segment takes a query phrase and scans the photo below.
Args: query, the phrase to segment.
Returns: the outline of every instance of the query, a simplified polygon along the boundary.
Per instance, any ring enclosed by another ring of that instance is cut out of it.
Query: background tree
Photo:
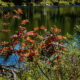
[[[27,5],[31,5],[33,3],[31,2],[38,3],[42,1],[43,0],[3,0],[1,1],[8,2],[12,2],[16,5],[22,5],[23,2],[27,4]]]
[[[1,0],[4,2],[12,2],[16,5],[21,5],[23,2],[23,0]]]

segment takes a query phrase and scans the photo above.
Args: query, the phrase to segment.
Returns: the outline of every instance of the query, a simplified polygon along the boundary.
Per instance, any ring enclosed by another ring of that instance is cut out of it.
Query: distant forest
[[[45,4],[56,4],[54,3],[59,4],[57,3],[61,2],[65,4],[67,3],[72,4],[78,4],[79,3],[80,5],[80,0],[3,0],[1,1],[8,2],[12,2],[16,5],[23,5],[21,4],[26,3],[26,5],[33,5],[33,3],[38,4],[42,4],[40,3]]]

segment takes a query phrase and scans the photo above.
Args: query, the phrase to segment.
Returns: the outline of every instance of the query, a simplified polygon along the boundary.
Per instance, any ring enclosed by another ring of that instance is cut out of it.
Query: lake
[[[48,28],[49,28],[53,25],[57,25],[58,27],[62,29],[62,34],[66,34],[68,32],[71,34],[73,34],[73,30],[75,26],[76,25],[80,25],[80,6],[60,6],[62,7],[54,6],[49,6],[41,7],[37,6],[31,7],[22,6],[24,7],[20,7],[24,10],[24,16],[23,14],[22,19],[27,19],[25,18],[29,19],[29,23],[27,28],[30,30],[31,28],[31,31],[33,27],[35,27],[43,25],[47,27]],[[8,33],[0,32],[0,40],[9,40],[9,38],[17,29],[19,25],[19,22],[17,22],[12,19],[9,20],[11,21],[9,21],[11,25],[7,26],[6,29],[9,28],[7,29],[11,29],[11,32]],[[7,11],[9,11],[16,8],[20,8],[18,7],[1,7],[4,12]],[[0,30],[4,28],[4,27],[1,23],[3,22],[3,18],[0,17]],[[0,12],[1,14],[1,10]]]

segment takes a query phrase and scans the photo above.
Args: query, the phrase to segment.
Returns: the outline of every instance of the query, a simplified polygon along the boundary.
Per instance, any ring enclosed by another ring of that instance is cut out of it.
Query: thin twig
[[[50,80],[49,78],[43,71],[39,64],[37,63],[38,66],[40,70],[47,79]]]

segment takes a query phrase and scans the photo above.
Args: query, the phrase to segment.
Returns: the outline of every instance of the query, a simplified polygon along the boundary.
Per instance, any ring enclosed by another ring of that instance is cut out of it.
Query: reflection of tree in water
[[[80,7],[64,7],[52,8],[38,7],[22,7],[23,11],[24,14],[20,15],[22,18],[23,19],[29,19],[29,22],[27,26],[28,30],[34,29],[32,28],[34,27],[43,25],[49,28],[51,26],[55,24],[56,25],[60,27],[61,29],[62,27],[62,31],[64,34],[68,32],[71,33],[73,32],[73,27],[78,24],[79,26],[80,22]],[[20,21],[16,19],[15,20],[11,19],[9,21],[11,25],[8,27],[8,28],[12,30],[11,34],[15,32],[13,31],[16,31],[20,23]]]
[[[64,7],[52,8],[45,8],[41,7],[37,8],[36,7],[34,8],[29,8],[25,10],[27,10],[27,14],[26,12],[28,19],[29,17],[30,22],[30,26],[32,27],[44,25],[48,27],[49,27],[55,24],[56,25],[60,27],[61,29],[62,27],[63,33],[66,33],[67,31],[71,33],[72,33],[73,29],[73,27],[77,24],[79,24],[79,20],[77,19],[80,17],[79,12],[80,14],[78,6],[76,10],[76,7],[71,8],[73,7],[66,7],[62,8]]]

